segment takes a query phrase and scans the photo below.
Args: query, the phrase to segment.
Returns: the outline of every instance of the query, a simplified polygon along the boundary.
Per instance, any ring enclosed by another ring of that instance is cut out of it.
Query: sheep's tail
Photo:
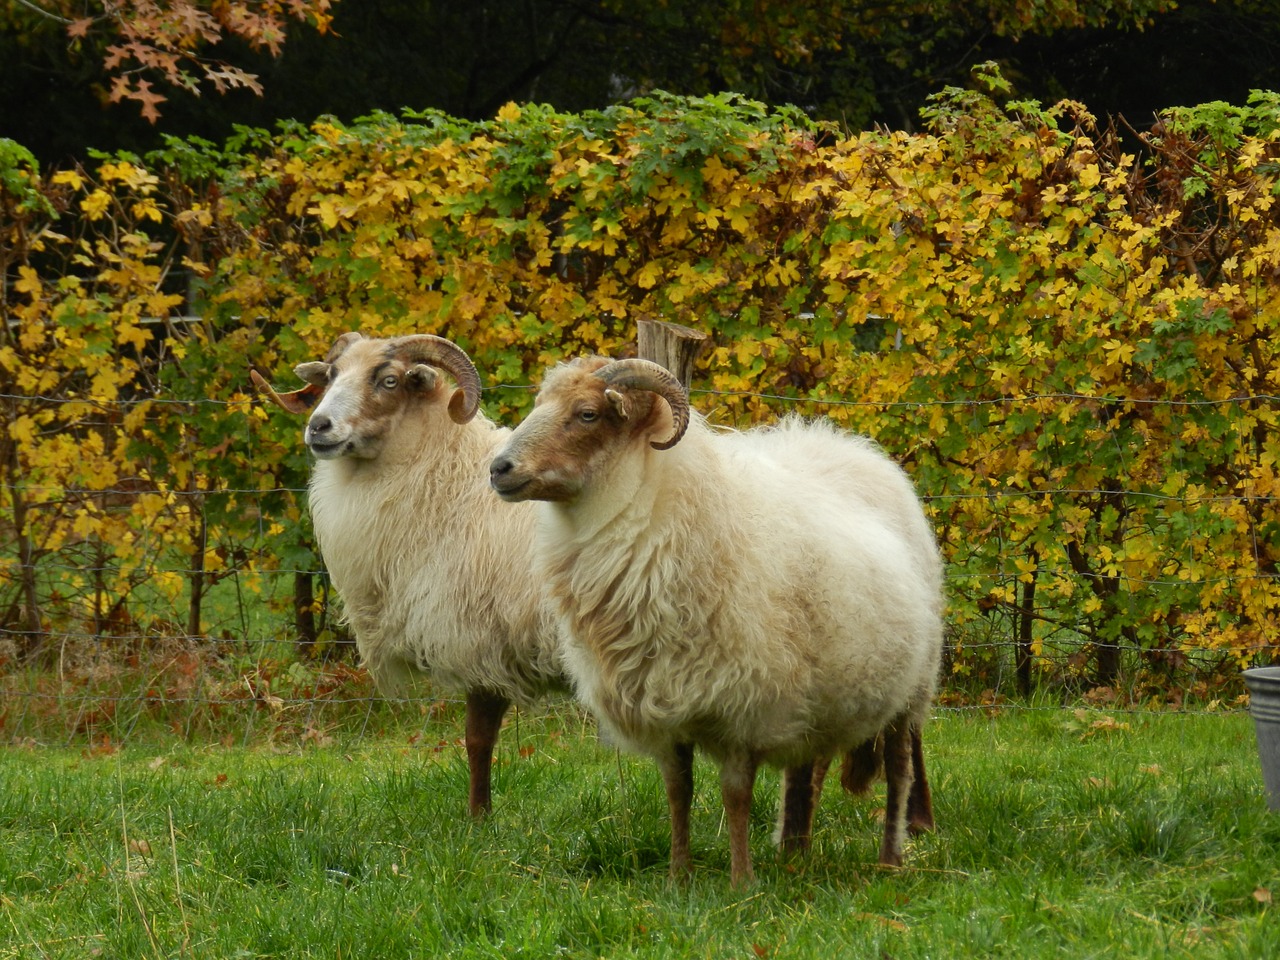
[[[850,793],[859,795],[867,793],[883,770],[883,736],[879,734],[849,751],[842,758],[840,781],[843,788]]]

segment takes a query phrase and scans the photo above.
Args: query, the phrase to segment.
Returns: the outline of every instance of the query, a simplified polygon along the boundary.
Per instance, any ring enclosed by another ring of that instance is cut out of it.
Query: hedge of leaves
[[[712,334],[693,383],[693,403],[718,422],[743,426],[798,408],[873,435],[915,475],[947,554],[955,671],[973,670],[992,621],[1017,642],[1019,678],[1028,683],[1055,643],[1070,638],[1080,652],[1066,669],[1113,682],[1128,648],[1146,665],[1176,670],[1188,656],[1230,667],[1271,655],[1279,612],[1275,331],[1280,310],[1280,95],[1171,111],[1149,132],[1102,130],[1083,105],[1000,102],[1001,77],[987,71],[988,94],[949,88],[934,99],[921,134],[877,131],[849,137],[743,99],[654,97],[578,116],[511,104],[485,124],[425,112],[246,132],[229,144],[175,143],[149,158],[107,157],[94,168],[39,175],[12,143],[0,167],[5,326],[0,343],[0,400],[5,406],[0,617],[25,651],[51,630],[105,632],[121,610],[142,630],[209,633],[199,598],[221,579],[252,595],[280,571],[316,570],[300,494],[308,470],[296,420],[256,403],[246,377],[251,363],[288,388],[294,363],[320,356],[340,331],[443,333],[467,348],[483,374],[489,415],[516,423],[546,365],[581,352],[632,353],[638,317],[669,318]]]

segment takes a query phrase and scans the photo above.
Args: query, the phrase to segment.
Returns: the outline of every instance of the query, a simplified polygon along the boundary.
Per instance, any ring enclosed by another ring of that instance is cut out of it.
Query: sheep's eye
[[[597,411],[593,409],[584,409],[579,412],[578,416],[580,421],[586,423],[594,422],[598,417],[599,415]]]
[[[392,390],[396,388],[398,384],[398,378],[393,375],[385,376],[382,381],[382,385],[385,389]]]

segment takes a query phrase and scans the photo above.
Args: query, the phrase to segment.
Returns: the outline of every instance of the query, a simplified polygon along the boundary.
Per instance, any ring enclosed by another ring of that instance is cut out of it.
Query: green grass
[[[1280,817],[1267,813],[1251,723],[1246,714],[1077,713],[1064,709],[946,712],[927,729],[926,742],[940,831],[914,841],[903,870],[876,868],[879,798],[852,798],[829,788],[819,811],[814,850],[797,864],[778,863],[769,845],[778,778],[770,772],[757,786],[753,843],[759,881],[750,891],[732,891],[713,768],[700,762],[693,829],[696,876],[686,887],[668,884],[666,803],[653,764],[604,749],[572,708],[562,706],[509,723],[498,753],[495,814],[480,824],[464,817],[465,770],[456,715],[324,746],[203,746],[11,747],[0,754],[0,958],[555,957],[787,958],[1132,957],[1255,958],[1280,955],[1280,931],[1267,896],[1280,893]]]

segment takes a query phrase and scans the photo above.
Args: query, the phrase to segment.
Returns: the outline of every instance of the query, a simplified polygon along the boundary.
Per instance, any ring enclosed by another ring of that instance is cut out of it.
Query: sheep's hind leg
[[[492,811],[491,778],[493,754],[504,716],[510,705],[510,700],[488,691],[472,690],[467,693],[465,713],[465,742],[468,759],[470,783],[469,794],[469,807],[471,815],[478,817]]]
[[[922,743],[922,733],[920,724],[912,723],[911,730],[912,767],[914,775],[908,799],[907,812],[907,829],[913,835],[934,831],[935,825],[930,789],[925,771]]]
[[[903,840],[909,795],[913,781],[912,746],[912,724],[909,718],[901,717],[888,725],[883,734],[883,762],[887,787],[886,794],[884,834],[878,861],[883,865],[900,866],[902,862]]]
[[[674,745],[671,754],[657,757],[667,794],[671,830],[670,877],[675,880],[687,879],[692,870],[690,847],[690,815],[693,793],[693,769],[694,749],[692,744],[680,743]]]
[[[921,728],[917,722],[911,726],[911,761],[914,774],[908,798],[907,815],[907,829],[913,835],[935,830],[930,789],[925,771]],[[854,794],[863,794],[869,791],[883,764],[883,738],[878,735],[844,754],[840,781],[845,789]]]
[[[749,754],[743,753],[726,759],[721,767],[721,794],[729,830],[731,881],[732,887],[741,888],[753,883],[755,879],[751,861],[749,842],[750,810],[758,761]]]
[[[783,775],[781,810],[777,833],[775,839],[781,854],[788,856],[805,852],[810,846],[814,813],[821,794],[831,759],[824,757],[808,763],[785,768]]]

